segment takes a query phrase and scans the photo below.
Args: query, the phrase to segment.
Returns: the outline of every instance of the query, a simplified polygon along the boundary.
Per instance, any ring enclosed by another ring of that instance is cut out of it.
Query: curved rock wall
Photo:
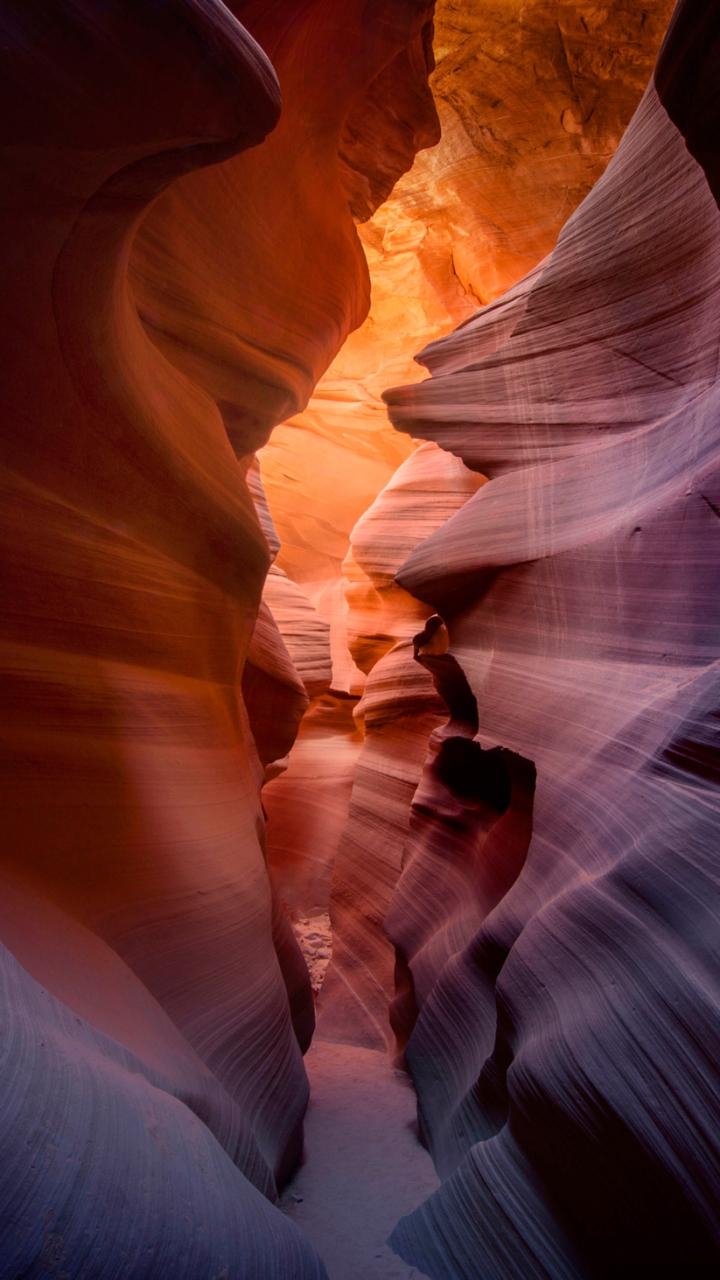
[[[387,202],[359,229],[372,281],[372,307],[366,322],[351,336],[316,389],[307,411],[275,430],[261,461],[282,545],[280,565],[300,581],[336,578],[353,528],[412,447],[388,428],[381,394],[389,386],[416,380],[421,374],[411,357],[419,348],[471,316],[478,305],[499,296],[552,250],[561,227],[603,172],[646,86],[674,0],[606,0],[601,6],[582,0],[438,0],[435,11],[435,67],[430,80],[442,126],[440,144],[420,153]],[[344,475],[342,491],[328,485],[328,475]]]
[[[301,1055],[313,1023],[308,973],[270,889],[264,847],[260,759],[286,750],[305,698],[267,610],[255,625],[270,553],[246,481],[248,455],[279,417],[302,404],[320,371],[367,305],[367,275],[347,201],[384,188],[437,128],[425,77],[430,4],[382,2],[346,9],[352,40],[332,3],[224,5],[218,0],[3,1],[0,12],[3,112],[3,433],[2,806],[3,1071],[0,1275],[97,1277],[322,1276],[322,1264],[268,1200],[299,1157],[307,1088]],[[279,127],[280,91],[270,61],[234,15],[246,20],[276,61],[286,103]],[[371,138],[379,145],[381,173],[363,172]],[[281,736],[266,715],[268,690],[281,709]],[[367,104],[366,132],[352,123]]]
[[[403,554],[391,544],[385,567],[377,563],[380,544],[423,537],[426,505],[432,519],[441,518],[441,476],[412,502],[410,486],[387,511],[374,504],[379,491],[404,482],[404,460],[415,445],[388,425],[380,392],[390,384],[422,376],[410,357],[416,347],[471,316],[478,301],[496,295],[551,248],[564,219],[600,175],[647,81],[672,0],[654,0],[640,11],[624,0],[591,9],[575,0],[463,4],[442,0],[436,5],[436,68],[430,77],[444,133],[438,146],[422,153],[383,207],[359,228],[373,285],[369,319],[346,342],[303,413],[277,428],[261,456],[262,473],[281,542],[278,563],[306,592],[332,629],[333,689],[357,696],[364,692],[365,676],[386,649],[417,631],[429,611],[389,580]],[[315,909],[326,891],[330,869],[339,856],[334,894],[335,965],[324,987],[322,1032],[380,1045],[391,1036],[386,1010],[391,964],[380,923],[398,868],[410,799],[420,774],[424,744],[400,709],[411,686],[436,702],[431,679],[414,664],[406,644],[401,675],[398,656],[372,676],[357,722],[368,730],[347,838],[337,845],[345,821],[359,743],[349,732],[347,701],[337,701],[336,752],[329,703],[303,729],[286,774],[268,787],[271,859],[291,873],[279,883],[295,904]],[[379,878],[375,897],[367,867],[353,890],[353,865],[363,863],[367,830],[371,830]],[[388,798],[381,814],[372,792],[378,783]],[[373,583],[357,561],[364,557],[373,568]],[[437,724],[438,704],[422,733]],[[393,743],[393,702],[399,722]]]
[[[269,925],[271,903],[256,829],[258,768],[235,680],[248,640],[267,554],[216,407],[159,354],[140,326],[127,285],[127,255],[145,206],[176,175],[262,139],[278,117],[276,78],[261,51],[221,5],[109,4],[99,20],[93,5],[3,5],[3,78],[19,133],[4,154],[5,386],[3,541],[3,922],[3,1004],[6,1093],[2,1110],[5,1189],[0,1270],[4,1276],[47,1274],[50,1263],[74,1275],[93,1275],[125,1227],[102,1207],[105,1198],[135,1197],[134,1231],[112,1264],[127,1274],[151,1275],[161,1264],[184,1275],[231,1266],[249,1275],[245,1241],[197,1233],[200,1205],[187,1218],[151,1190],[183,1199],[205,1161],[209,1177],[202,1194],[217,1224],[247,1221],[257,1201],[251,1184],[272,1197],[275,1177],[298,1149],[306,1085]],[[319,1274],[319,1264],[278,1218],[278,1248],[269,1248],[255,1232],[252,1247],[277,1274]],[[248,1071],[269,1025],[274,1028],[271,1052]],[[139,102],[135,77],[154,83],[156,97]],[[226,549],[243,550],[245,573]]]
[[[426,442],[407,459],[354,529],[344,567],[349,613],[349,645],[356,662],[370,674],[355,716],[365,736],[353,775],[346,823],[335,852],[330,904],[333,933],[333,960],[324,984],[319,1007],[319,1028],[324,1037],[375,1048],[391,1047],[393,1039],[388,1012],[393,993],[394,957],[382,925],[401,869],[401,854],[407,834],[410,803],[421,773],[430,733],[443,721],[444,706],[427,671],[413,661],[412,635],[422,628],[430,609],[396,584],[393,575],[419,540],[440,527],[484,482],[457,459]]]
[[[418,547],[398,574],[402,586],[444,613],[452,649],[478,701],[480,728],[476,744],[437,742],[414,801],[405,869],[386,923],[408,967],[400,1000],[423,1130],[445,1182],[437,1194],[397,1228],[393,1242],[406,1259],[432,1277],[604,1277],[643,1270],[706,1275],[717,1260],[718,1106],[717,866],[718,410],[720,227],[716,190],[720,33],[716,6],[681,5],[653,82],[607,172],[564,230],[551,258],[510,295],[422,354],[432,380],[388,394],[392,420],[413,435],[435,440],[491,479],[440,531]]]
[[[517,78],[471,104],[446,59],[462,45],[458,68],[530,59],[554,124],[549,150],[579,197],[612,147],[665,6],[490,3],[470,13],[444,0],[439,40],[450,146],[435,176],[409,175],[394,209],[363,233],[376,268],[397,253],[369,327],[317,399],[340,402],[358,466],[346,501],[318,467],[303,510],[289,511],[282,532],[297,526],[304,594],[277,571],[261,595],[275,541],[250,456],[279,419],[302,409],[318,377],[368,307],[368,271],[355,229],[439,130],[428,87],[432,6],[427,0],[234,0],[3,0],[0,11],[3,112],[3,500],[1,969],[0,1278],[323,1277],[322,1263],[271,1202],[299,1156],[307,1087],[301,1058],[314,1026],[309,979],[279,897],[324,892],[359,742],[343,699],[343,749],[319,791],[333,814],[314,866],[279,856],[281,892],[271,887],[259,785],[288,750],[309,697],[315,699],[303,769],[269,784],[301,797],[329,751],[329,651],[341,645],[314,606],[335,595],[346,533],[413,444],[379,427],[378,389],[405,360],[407,334],[445,329],[537,257],[540,242],[521,216],[476,235],[461,237],[441,193],[470,206],[493,156],[524,182],[522,204],[550,203],[541,251],[549,249],[565,205],[528,160],[536,145],[498,123],[528,112]],[[342,1037],[382,1045],[393,958],[380,930],[385,907],[399,962],[394,1024],[419,1090],[421,1126],[446,1183],[395,1235],[404,1256],[433,1277],[598,1276],[647,1265],[683,1271],[712,1262],[717,1116],[711,841],[715,829],[716,459],[718,309],[717,6],[685,4],[623,149],[544,265],[426,356],[433,379],[391,397],[395,420],[491,477],[487,486],[434,446],[419,451],[354,534],[354,654],[371,675],[364,701],[366,740],[333,891],[339,942],[322,1017]],[[613,79],[621,88],[617,118],[595,90]],[[418,547],[418,493],[435,497]],[[283,453],[273,490],[284,493],[294,465]],[[443,612],[452,641],[434,621],[410,642],[432,608]],[[348,660],[338,688],[355,692],[361,677]]]
[[[143,319],[160,348],[218,401],[235,451],[244,456],[266,442],[271,428],[305,406],[311,391],[348,334],[364,320],[369,306],[368,272],[353,218],[353,205],[367,203],[369,188],[377,199],[409,168],[417,148],[436,142],[440,131],[428,83],[433,0],[350,0],[340,8],[328,0],[293,0],[279,7],[260,0],[234,0],[229,6],[268,53],[280,82],[284,107],[278,125],[264,145],[174,183],[152,208],[133,251],[132,276]]]

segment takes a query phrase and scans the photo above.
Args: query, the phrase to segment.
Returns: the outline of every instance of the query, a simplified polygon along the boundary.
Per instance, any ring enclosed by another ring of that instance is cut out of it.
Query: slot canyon
[[[0,0],[3,125],[2,725],[0,905],[0,1280],[609,1280],[720,1275],[720,465],[720,0]]]

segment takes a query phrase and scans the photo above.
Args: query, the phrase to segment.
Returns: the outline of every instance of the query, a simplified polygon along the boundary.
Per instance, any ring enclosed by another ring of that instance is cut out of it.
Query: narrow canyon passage
[[[646,1275],[701,1280],[720,1274],[720,874],[720,521],[720,0],[36,0],[0,0],[0,264],[0,564],[0,1280],[624,1280]]]
[[[306,1059],[312,1093],[305,1126],[306,1161],[282,1195],[281,1207],[309,1237],[326,1266],[330,1280],[410,1280],[422,1274],[399,1259],[386,1242],[401,1216],[416,1208],[439,1184],[430,1156],[415,1137],[415,1095],[406,1074],[393,1069],[387,1055],[377,1051],[315,1039]]]

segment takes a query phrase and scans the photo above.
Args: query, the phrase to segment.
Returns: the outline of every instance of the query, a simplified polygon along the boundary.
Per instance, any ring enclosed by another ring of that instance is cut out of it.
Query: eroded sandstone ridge
[[[263,457],[263,470],[282,543],[281,565],[290,575],[315,584],[337,576],[352,528],[410,450],[411,445],[389,429],[381,395],[387,387],[422,376],[412,357],[417,350],[471,316],[479,305],[499,296],[550,252],[564,223],[603,172],[648,82],[674,0],[603,0],[438,0],[435,10],[434,68],[430,80],[443,132],[438,145],[424,151],[381,208],[359,228],[372,279],[372,306],[366,322],[351,336],[315,390],[307,410],[276,430]],[[343,486],[328,494],[327,476],[343,474]]]
[[[259,794],[263,762],[286,749],[306,698],[267,606],[256,620],[270,552],[246,478],[252,452],[280,417],[302,407],[315,380],[368,305],[367,271],[354,226],[352,207],[380,198],[438,130],[428,84],[431,3],[300,1],[279,5],[203,0],[3,0],[0,10],[3,122],[3,354],[2,893],[2,1080],[0,1190],[0,1275],[96,1277],[320,1277],[324,1270],[310,1246],[269,1202],[299,1156],[307,1088],[301,1056],[314,1021],[307,971],[268,882]],[[255,674],[244,702],[240,684],[248,657]]]
[[[396,1249],[434,1280],[599,1279],[651,1269],[683,1276],[717,1261],[717,905],[712,878],[717,822],[717,454],[720,239],[717,3],[684,0],[652,83],[615,160],[541,265],[567,212],[587,191],[613,151],[669,8],[668,0],[440,2],[435,82],[446,141],[409,175],[382,215],[369,216],[440,129],[429,89],[433,3],[423,0],[0,0],[3,144],[3,382],[2,859],[0,865],[0,1280],[323,1280],[316,1252],[273,1202],[300,1155],[314,1005],[307,971],[267,863],[325,966],[327,896],[338,935],[321,1014],[328,1036],[377,1047],[394,1037],[418,1087],[420,1126],[444,1185],[394,1232]],[[411,344],[465,325],[424,352],[431,379],[389,396],[396,435],[384,420],[379,390],[406,373]],[[338,357],[307,415],[280,432],[264,486],[253,455],[279,420],[302,412],[319,376]],[[355,224],[377,284],[375,310],[353,344],[338,350],[367,314],[370,276]],[[274,848],[268,856],[260,787],[265,780]],[[301,751],[278,777],[304,715]],[[341,485],[326,468],[330,450],[346,467]]]
[[[434,478],[432,454],[422,456],[422,478],[413,507],[406,459],[415,443],[390,428],[380,393],[389,385],[423,376],[410,354],[471,316],[479,303],[497,296],[551,250],[562,224],[601,174],[646,86],[673,2],[656,0],[640,8],[624,0],[593,7],[580,0],[508,0],[473,5],[442,0],[436,6],[435,68],[430,78],[443,130],[439,145],[424,151],[384,205],[359,228],[372,280],[372,306],[366,322],[352,334],[317,387],[306,411],[277,428],[261,456],[262,473],[280,539],[279,563],[332,627],[333,688],[362,699],[355,720],[367,737],[357,772],[359,743],[349,735],[347,700],[306,719],[287,774],[266,788],[270,842],[287,898],[315,909],[319,882],[308,862],[312,857],[326,870],[336,860],[335,958],[345,971],[331,976],[323,1002],[334,1006],[321,1029],[376,1046],[391,1036],[384,1006],[390,995],[392,956],[379,926],[397,873],[412,792],[418,783],[435,692],[428,674],[414,664],[407,641],[431,610],[388,583],[403,558],[427,533],[426,521],[445,521],[451,486],[441,463]],[[385,649],[402,639],[405,648],[373,668]],[[378,878],[364,864],[369,842]],[[374,790],[380,785],[386,801],[379,812]],[[314,791],[307,784],[313,769],[320,783]]]
[[[393,1242],[406,1259],[438,1280],[506,1276],[591,1277],[652,1273],[709,1274],[718,1257],[717,929],[719,536],[720,487],[718,475],[720,219],[718,208],[720,18],[716,4],[681,3],[653,80],[609,169],[565,228],[550,259],[513,290],[421,356],[433,378],[387,395],[392,421],[414,436],[434,440],[490,479],[451,520],[413,552],[397,576],[402,586],[443,613],[455,656],[478,702],[479,732],[474,741],[452,721],[436,735],[413,805],[403,873],[386,922],[401,960],[396,1018],[418,1093],[421,1126],[445,1182],[437,1194],[396,1229]]]

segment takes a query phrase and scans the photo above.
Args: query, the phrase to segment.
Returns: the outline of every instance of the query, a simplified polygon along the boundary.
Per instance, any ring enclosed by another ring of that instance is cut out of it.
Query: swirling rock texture
[[[132,275],[143,318],[158,344],[178,365],[212,391],[222,410],[228,434],[238,454],[247,454],[266,441],[271,427],[304,407],[312,389],[349,332],[364,320],[370,302],[368,273],[352,214],[366,208],[369,188],[378,193],[410,167],[416,150],[438,140],[437,114],[426,82],[430,65],[432,0],[353,0],[340,11],[326,0],[298,0],[270,6],[263,0],[238,0],[230,6],[266,51],[281,82],[284,108],[278,125],[263,147],[244,152],[229,164],[177,182],[155,204],[136,246]]]
[[[219,0],[44,0],[3,0],[0,10],[4,143],[3,223],[4,313],[2,795],[5,833],[1,875],[3,1039],[1,1276],[320,1277],[324,1270],[312,1250],[269,1201],[299,1155],[307,1087],[301,1057],[313,1024],[308,974],[270,888],[263,846],[260,761],[288,748],[247,690],[257,741],[240,690],[247,657],[295,719],[307,696],[285,659],[268,612],[255,624],[270,554],[245,479],[252,450],[278,418],[301,407],[319,373],[368,305],[367,271],[349,208],[383,192],[437,129],[426,81],[430,4],[382,0],[336,8],[331,2],[223,5]],[[284,110],[279,126],[280,94],[271,63],[237,17],[267,46],[283,84]]]
[[[466,467],[462,461],[429,442],[419,446],[401,466],[351,532],[349,550],[344,562],[345,596],[349,606],[348,643],[353,658],[360,669],[368,673],[398,641],[408,639],[423,627],[429,611],[427,605],[411,596],[398,583],[395,575],[415,547],[440,528],[485,483],[482,476]]]
[[[352,777],[347,820],[335,850],[330,906],[333,934],[333,959],[321,993],[319,1027],[326,1038],[373,1048],[392,1047],[393,1039],[387,1011],[393,994],[394,956],[382,925],[400,872],[400,857],[408,832],[410,802],[418,784],[430,734],[444,721],[446,708],[427,672],[413,660],[412,635],[422,629],[430,609],[395,583],[394,575],[416,544],[438,528],[482,485],[484,479],[432,443],[425,443],[407,459],[354,529],[344,567],[349,607],[349,644],[356,663],[370,675],[355,715],[364,738]]]
[[[316,389],[307,411],[276,429],[261,456],[263,477],[281,544],[277,564],[301,585],[331,629],[333,690],[359,697],[374,661],[398,639],[408,640],[429,613],[385,577],[372,587],[348,550],[360,536],[368,547],[377,530],[364,525],[364,516],[413,448],[412,442],[389,428],[380,394],[389,384],[422,376],[409,354],[472,315],[478,301],[494,297],[550,250],[564,219],[600,175],[647,82],[672,0],[657,0],[638,11],[632,4],[526,3],[462,4],[441,0],[436,7],[436,68],[431,78],[444,133],[438,147],[423,151],[384,206],[359,228],[372,279],[372,306],[367,322],[351,336]],[[304,759],[307,720],[286,776],[265,793],[272,804],[269,849],[273,862],[293,867],[292,884],[279,882],[296,907],[305,870],[310,876],[304,908],[315,908],[339,849],[337,839],[345,821],[359,743],[348,736],[348,702],[337,700],[336,731],[327,702]],[[383,855],[383,903],[365,894],[379,946],[385,948],[379,925],[407,826],[408,803],[424,758],[421,738],[412,734],[403,748],[402,735],[384,745],[376,761],[393,779],[401,767],[401,793],[378,814],[369,774],[358,775],[359,822],[352,818],[354,857],[363,857],[366,819],[379,849],[384,815],[388,815],[391,856]],[[372,723],[373,751],[392,730],[393,715],[412,685],[436,700],[430,677],[413,663],[406,645],[402,667],[379,670],[356,718],[361,729]],[[367,1020],[351,991],[359,980],[365,1006],[378,973],[365,956],[344,973],[352,985],[343,1002],[342,1033],[370,1044],[391,1034],[382,1005],[388,994],[384,979],[375,989],[371,1040],[366,1039]],[[399,505],[392,515],[416,542],[423,535],[422,494],[414,507]],[[331,1034],[330,1003],[332,975],[324,994],[323,1031]],[[380,695],[385,711],[365,722],[364,713]],[[324,782],[315,792],[306,785],[313,772]],[[431,502],[439,501],[444,485],[439,475]],[[396,537],[385,516],[382,538]],[[317,883],[306,850],[323,874]],[[361,918],[349,904],[346,922]],[[392,692],[395,677],[403,682],[403,693]],[[416,749],[397,766],[411,740]],[[338,899],[335,933],[342,932]],[[398,825],[389,815],[397,800]]]
[[[351,336],[316,389],[307,411],[277,429],[261,459],[268,495],[282,543],[279,565],[300,582],[336,579],[354,526],[411,448],[388,428],[381,393],[391,384],[416,380],[421,374],[411,357],[421,346],[470,317],[478,305],[500,295],[550,251],[565,220],[601,175],[647,83],[674,0],[608,0],[600,6],[581,0],[438,0],[435,10],[435,69],[430,79],[443,131],[438,146],[420,153],[411,171],[399,182],[389,200],[359,229],[372,279],[372,307],[366,323]],[[328,475],[344,476],[342,492],[328,493]]]
[[[290,756],[278,762],[268,772],[262,798],[267,817],[267,842],[269,859],[281,899],[294,918],[327,913],[330,877],[338,839],[338,830],[344,819],[359,739],[352,717],[354,701],[330,691],[332,673],[330,627],[324,622],[300,587],[273,565],[264,594],[305,687],[307,708]]]
[[[719,483],[717,442],[720,244],[718,133],[720,21],[717,5],[681,3],[650,88],[606,174],[567,225],[547,263],[507,297],[422,354],[433,379],[389,394],[390,416],[403,430],[438,442],[491,479],[446,525],[414,551],[399,574],[400,584],[444,614],[454,655],[477,698],[481,728],[475,742],[447,730],[437,739],[415,799],[405,867],[387,923],[405,966],[398,1011],[419,1096],[420,1122],[445,1182],[433,1198],[396,1228],[394,1244],[406,1259],[433,1277],[584,1276],[711,1273],[718,1260],[717,709]]]

